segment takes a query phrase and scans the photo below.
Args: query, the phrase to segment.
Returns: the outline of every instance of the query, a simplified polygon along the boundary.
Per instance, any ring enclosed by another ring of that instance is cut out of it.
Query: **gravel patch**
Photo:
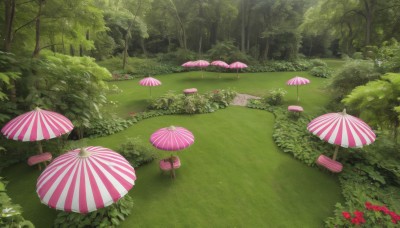
[[[237,94],[237,95],[233,100],[231,103],[231,105],[244,106],[248,105],[247,104],[248,99],[260,99],[262,98],[246,94]]]

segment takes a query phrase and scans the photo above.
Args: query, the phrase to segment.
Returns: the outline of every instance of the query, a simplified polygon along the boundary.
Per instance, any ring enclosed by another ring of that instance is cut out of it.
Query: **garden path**
[[[247,104],[248,99],[262,99],[259,97],[254,96],[247,94],[237,94],[237,96],[235,97],[231,103],[231,105],[244,106],[248,105]]]

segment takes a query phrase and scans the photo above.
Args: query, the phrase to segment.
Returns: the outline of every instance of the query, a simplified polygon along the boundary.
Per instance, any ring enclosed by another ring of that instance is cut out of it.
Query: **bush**
[[[224,61],[228,63],[234,62],[235,61],[239,61],[248,63],[253,61],[250,56],[247,55],[242,52],[234,45],[233,41],[221,41],[223,42],[218,42],[214,45],[212,47],[208,52],[210,58],[212,59],[216,59]]]
[[[16,227],[29,228],[33,228],[34,226],[29,220],[25,220],[23,216],[20,214],[22,214],[22,210],[20,206],[20,205],[12,203],[12,202],[11,198],[7,195],[6,188],[6,182],[3,181],[1,177],[0,178],[0,213],[1,211],[0,218],[0,227]]]
[[[246,68],[242,69],[242,71],[247,72],[253,73],[262,72],[275,72],[296,71],[305,71],[311,68],[312,64],[309,60],[303,59],[299,60],[297,60],[292,62],[288,61],[269,61],[262,64],[258,64],[250,65]]]
[[[340,104],[340,101],[354,89],[355,87],[366,84],[368,82],[379,78],[381,73],[378,73],[374,66],[374,63],[369,61],[351,61],[335,72],[328,85],[328,90],[332,98],[331,105],[335,106],[336,104]]]
[[[87,227],[102,227],[106,228],[116,227],[120,225],[121,221],[124,221],[126,217],[130,215],[133,207],[133,201],[131,197],[127,194],[115,203],[109,206],[86,214],[82,214],[71,212],[62,212],[58,213],[57,217],[54,222],[54,227],[61,227],[65,228],[72,227],[80,228]]]
[[[354,54],[353,52],[352,58],[357,60],[361,60],[365,57],[363,57],[363,53],[361,52],[355,52]]]
[[[331,76],[332,72],[328,67],[324,66],[316,66],[311,69],[309,73],[314,76],[317,77],[327,78]]]
[[[121,144],[119,148],[118,147],[118,152],[128,160],[132,165],[132,166],[136,168],[144,164],[146,164],[152,161],[157,157],[154,148],[149,146],[148,143],[144,144],[139,138],[128,138],[125,143]]]
[[[176,73],[184,71],[185,69],[176,64],[167,64],[158,62],[157,59],[150,59],[148,58],[144,59],[133,57],[129,57],[127,62],[126,69],[122,70],[122,57],[114,57],[98,62],[98,64],[108,69],[112,74],[112,80],[126,80],[143,77],[151,75],[159,75],[163,74]]]
[[[86,137],[98,137],[110,135],[114,134],[120,131],[124,130],[130,126],[132,126],[135,122],[133,119],[127,120],[114,116],[113,116],[101,119],[96,119],[90,123],[90,126],[88,127],[84,133],[85,138]]]
[[[319,67],[317,66],[327,67],[327,63],[320,59],[314,59],[310,60],[310,61],[313,67]]]
[[[281,88],[277,88],[279,89],[275,89],[269,90],[269,92],[267,96],[263,98],[264,103],[266,103],[273,106],[281,105],[283,103],[283,99],[284,97],[287,93],[287,91]]]
[[[172,90],[162,96],[153,100],[148,108],[154,110],[162,110],[167,111],[173,113],[185,114],[206,113],[212,112],[218,109],[227,107],[236,95],[236,92],[229,89],[224,90],[217,90],[204,94],[190,94],[192,95],[175,94]]]

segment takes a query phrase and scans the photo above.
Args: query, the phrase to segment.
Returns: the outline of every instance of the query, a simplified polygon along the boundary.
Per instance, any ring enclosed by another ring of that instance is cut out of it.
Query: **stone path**
[[[233,100],[231,103],[231,105],[244,106],[246,106],[248,99],[260,99],[262,98],[246,94],[237,94],[237,95]]]

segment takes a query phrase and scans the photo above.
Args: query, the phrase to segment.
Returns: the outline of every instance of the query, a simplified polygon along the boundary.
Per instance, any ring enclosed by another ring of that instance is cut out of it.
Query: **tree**
[[[387,73],[378,80],[370,82],[365,85],[356,87],[342,102],[346,105],[361,112],[361,117],[373,124],[382,128],[383,129],[391,129],[393,138],[397,143],[398,133],[398,129],[400,125],[400,99],[399,101],[400,93],[400,74],[396,73]]]

